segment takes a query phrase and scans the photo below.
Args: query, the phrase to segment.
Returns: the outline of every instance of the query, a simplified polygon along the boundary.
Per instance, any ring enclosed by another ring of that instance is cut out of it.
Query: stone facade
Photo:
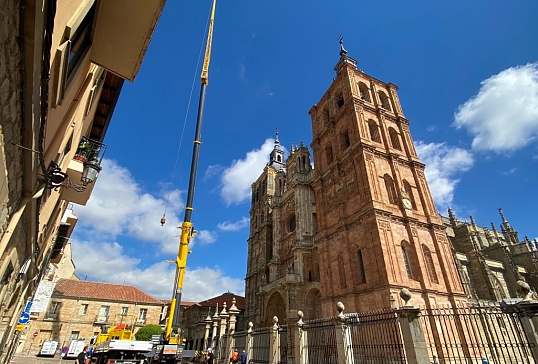
[[[1,180],[0,196],[0,363],[8,362],[18,341],[21,330],[18,320],[27,301],[32,299],[35,290],[52,261],[53,265],[61,260],[61,255],[76,221],[76,216],[66,217],[69,203],[86,204],[96,183],[82,179],[83,171],[88,170],[88,163],[99,166],[105,147],[102,143],[125,79],[133,82],[138,71],[165,2],[161,0],[138,0],[128,1],[76,0],[65,1],[49,0],[25,1],[0,0],[0,176]],[[81,161],[82,154],[88,155],[82,147],[90,140],[94,159]],[[114,16],[123,18],[120,23]]]
[[[21,342],[17,349],[19,353],[38,354],[44,340],[53,340],[58,342],[58,351],[63,346],[69,346],[70,341],[75,339],[84,340],[87,344],[99,334],[103,325],[113,325],[115,315],[123,313],[136,315],[136,328],[149,324],[159,325],[166,312],[166,306],[164,302],[158,300],[131,286],[93,282],[67,280],[61,279],[58,284],[52,296],[46,312],[34,315],[27,328],[21,336]],[[37,333],[37,337],[33,338],[33,333]]]

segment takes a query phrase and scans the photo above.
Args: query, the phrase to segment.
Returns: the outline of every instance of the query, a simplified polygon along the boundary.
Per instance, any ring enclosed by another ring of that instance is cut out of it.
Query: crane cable
[[[177,151],[176,158],[173,170],[171,181],[171,186],[173,186],[175,175],[178,165],[180,152],[182,144],[184,134],[189,112],[194,88],[197,77],[202,52],[204,48],[206,37],[206,35],[209,30],[209,25],[211,18],[211,7],[206,25],[206,31],[204,32],[199,53],[196,68],[194,74],[189,96],[187,107],[185,114],[183,126]],[[162,227],[166,223],[166,214],[167,208],[172,190],[171,188],[167,195],[163,216],[160,221]]]

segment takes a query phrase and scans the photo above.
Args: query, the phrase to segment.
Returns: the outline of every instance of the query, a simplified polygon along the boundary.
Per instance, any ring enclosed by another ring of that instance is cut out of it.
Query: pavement
[[[10,364],[59,364],[63,363],[67,364],[72,364],[75,359],[69,359],[61,360],[59,356],[53,357],[39,357],[35,355],[15,354],[13,358],[10,362]]]

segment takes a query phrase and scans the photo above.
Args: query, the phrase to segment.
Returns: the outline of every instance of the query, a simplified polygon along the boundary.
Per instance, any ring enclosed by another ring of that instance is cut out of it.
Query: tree
[[[147,341],[151,340],[151,336],[154,335],[160,335],[162,332],[162,328],[158,325],[151,324],[141,327],[135,334],[135,339],[138,341]]]

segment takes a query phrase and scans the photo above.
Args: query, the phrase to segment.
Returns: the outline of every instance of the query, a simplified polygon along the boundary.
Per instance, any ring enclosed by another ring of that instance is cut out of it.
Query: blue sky
[[[536,239],[538,163],[538,3],[534,1],[388,1],[314,0],[270,1],[218,0],[192,222],[199,233],[191,244],[192,253],[188,258],[183,300],[199,301],[229,291],[243,295],[249,227],[250,186],[266,165],[277,127],[281,144],[289,150],[292,144],[311,143],[311,122],[308,112],[328,88],[336,74],[333,69],[339,58],[338,36],[342,34],[348,55],[358,60],[358,68],[375,78],[398,85],[401,103],[426,171],[436,204],[442,215],[450,205],[462,221],[472,215],[480,226],[501,223],[497,208],[502,207],[507,218],[521,235]],[[200,56],[205,44],[205,30],[212,0],[168,0],[136,80],[125,84],[105,139],[108,146],[104,166],[87,206],[74,206],[79,219],[72,241],[73,258],[79,277],[108,282],[132,284],[162,299],[172,298],[174,267],[163,261],[177,256],[179,227],[183,218],[199,92]],[[159,222],[166,208],[167,223],[162,228]]]

